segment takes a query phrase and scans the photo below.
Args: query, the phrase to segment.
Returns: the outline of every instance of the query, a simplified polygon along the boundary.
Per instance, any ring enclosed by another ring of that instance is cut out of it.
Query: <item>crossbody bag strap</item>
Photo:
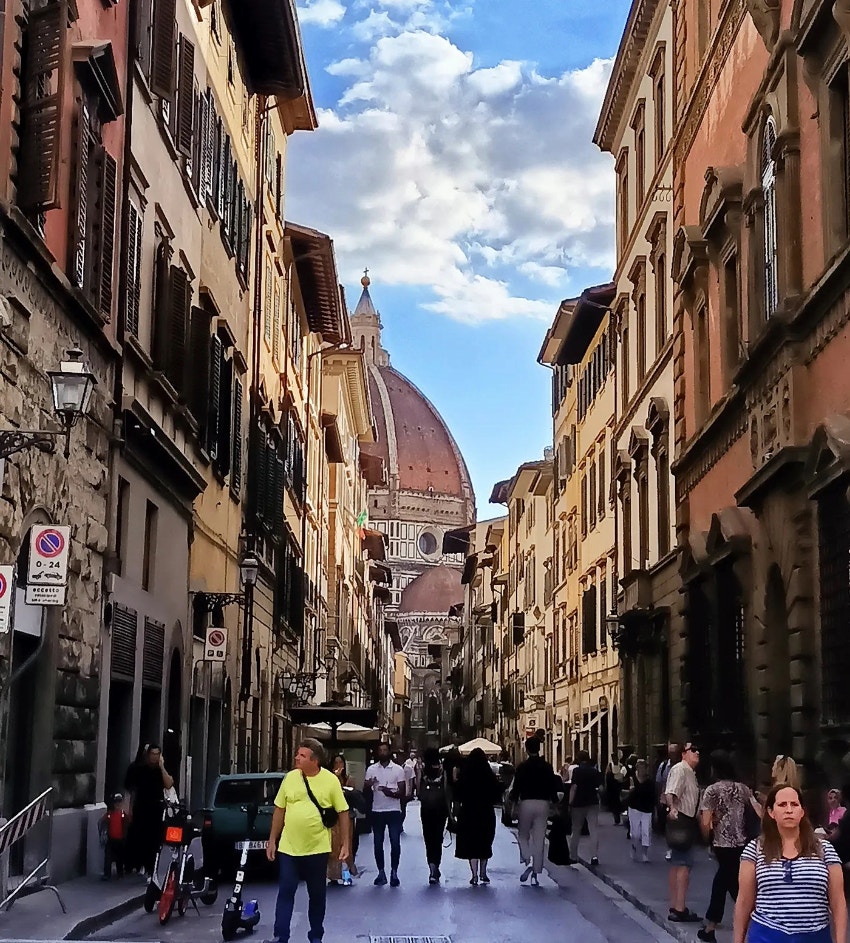
[[[308,795],[310,799],[319,811],[321,816],[323,808],[318,802],[313,793],[309,785],[308,779],[302,770],[302,778]]]

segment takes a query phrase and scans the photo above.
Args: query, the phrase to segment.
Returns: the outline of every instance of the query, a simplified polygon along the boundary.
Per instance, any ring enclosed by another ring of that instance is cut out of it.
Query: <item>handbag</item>
[[[324,807],[319,804],[314,795],[309,785],[306,775],[302,771],[302,776],[308,796],[319,812],[322,823],[328,829],[332,828],[337,824],[339,817],[337,810],[331,807]]]
[[[695,818],[680,813],[674,818],[668,816],[665,826],[665,836],[669,848],[674,851],[686,852],[693,846],[696,838]]]

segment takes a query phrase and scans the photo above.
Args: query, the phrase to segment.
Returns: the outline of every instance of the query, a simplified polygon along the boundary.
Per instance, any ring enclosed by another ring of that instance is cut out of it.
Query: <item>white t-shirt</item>
[[[400,799],[388,797],[379,787],[384,786],[393,791],[401,790],[402,795],[406,795],[407,785],[406,769],[391,761],[385,766],[380,763],[373,763],[366,771],[365,781],[374,780],[372,811],[377,812],[386,812],[401,811],[401,803]]]
[[[413,788],[416,778],[416,762],[412,760],[408,759],[403,766],[406,782],[406,794],[408,798],[412,796],[413,792]]]

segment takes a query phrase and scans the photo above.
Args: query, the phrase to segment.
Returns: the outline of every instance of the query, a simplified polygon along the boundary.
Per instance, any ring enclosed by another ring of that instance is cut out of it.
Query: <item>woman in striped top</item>
[[[734,921],[734,943],[809,943],[845,943],[847,924],[847,907],[843,890],[843,873],[840,860],[831,844],[818,838],[803,810],[801,793],[797,788],[781,783],[773,787],[766,799],[761,838],[748,844],[742,856]]]

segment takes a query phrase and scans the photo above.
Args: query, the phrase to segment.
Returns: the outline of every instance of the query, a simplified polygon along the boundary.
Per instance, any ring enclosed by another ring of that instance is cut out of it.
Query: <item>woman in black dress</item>
[[[131,798],[131,819],[127,839],[127,848],[130,865],[144,870],[149,876],[152,872],[156,855],[161,843],[164,796],[164,790],[170,789],[175,782],[165,768],[160,747],[156,744],[146,744],[141,759],[133,763],[128,770],[124,786]]]
[[[469,861],[471,873],[470,884],[474,886],[480,883],[487,885],[491,882],[487,874],[487,863],[492,856],[492,847],[495,836],[496,820],[494,807],[501,795],[501,787],[482,750],[476,748],[461,766],[455,789],[455,797],[457,804],[457,815],[456,858]]]

